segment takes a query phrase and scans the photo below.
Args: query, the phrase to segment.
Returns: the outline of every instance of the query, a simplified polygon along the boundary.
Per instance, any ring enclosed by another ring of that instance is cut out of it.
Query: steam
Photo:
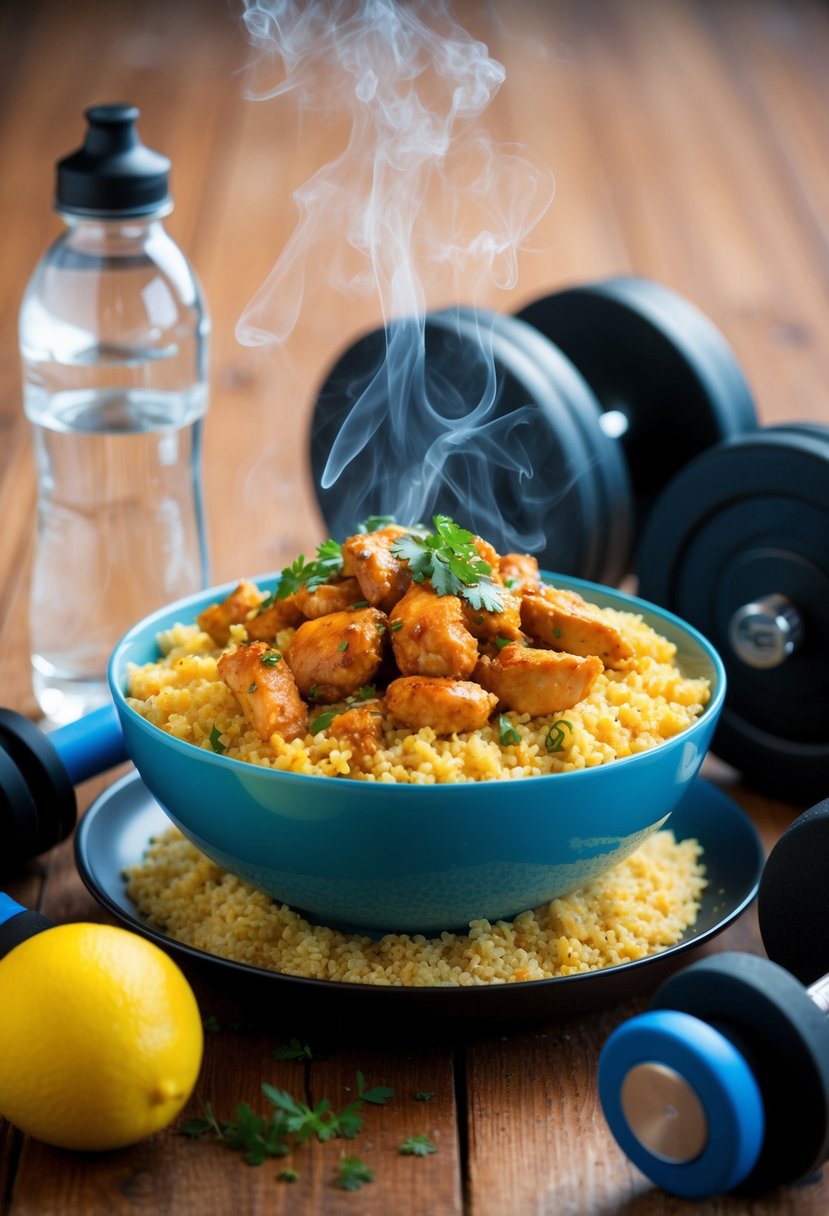
[[[250,93],[261,102],[291,96],[299,112],[348,127],[344,148],[294,193],[299,219],[280,257],[239,320],[236,337],[244,345],[286,344],[301,320],[310,291],[315,312],[325,309],[325,291],[375,301],[384,337],[373,365],[348,390],[350,409],[335,438],[321,479],[324,490],[341,483],[354,524],[366,514],[384,512],[406,521],[427,518],[450,482],[455,495],[467,495],[473,482],[481,499],[497,473],[532,479],[532,417],[520,408],[501,417],[491,334],[477,308],[493,287],[507,291],[518,283],[518,256],[553,197],[553,177],[518,148],[493,142],[481,119],[506,78],[504,67],[454,19],[445,0],[404,3],[395,0],[244,0],[244,19],[251,42],[260,51],[256,74],[270,76]],[[470,386],[443,382],[424,365],[428,336],[426,318],[435,301],[465,303],[475,316],[474,400],[451,400]],[[376,442],[383,435],[394,440],[396,469],[392,477],[380,464],[389,458],[388,446]],[[383,501],[355,500],[355,486],[380,489]],[[386,449],[373,462],[373,448]]]

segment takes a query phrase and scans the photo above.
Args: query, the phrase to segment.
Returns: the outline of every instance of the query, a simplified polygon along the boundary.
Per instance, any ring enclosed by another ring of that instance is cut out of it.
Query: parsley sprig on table
[[[394,1090],[384,1086],[367,1088],[362,1072],[357,1071],[357,1097],[337,1113],[328,1098],[323,1098],[313,1106],[265,1082],[261,1089],[274,1108],[270,1116],[256,1114],[246,1102],[238,1103],[233,1120],[218,1120],[208,1102],[202,1117],[188,1120],[180,1127],[181,1133],[192,1138],[199,1138],[211,1132],[230,1149],[242,1151],[246,1162],[251,1165],[261,1165],[269,1157],[284,1157],[295,1147],[314,1137],[322,1143],[337,1137],[353,1139],[362,1128],[364,1119],[361,1113],[365,1103],[383,1105],[394,1095]]]
[[[475,545],[472,533],[458,526],[447,515],[434,515],[434,533],[409,532],[393,543],[391,550],[394,555],[407,562],[414,582],[420,583],[429,578],[437,595],[456,595],[462,597],[475,609],[499,613],[504,607],[502,589],[491,579],[491,567],[480,555]]]

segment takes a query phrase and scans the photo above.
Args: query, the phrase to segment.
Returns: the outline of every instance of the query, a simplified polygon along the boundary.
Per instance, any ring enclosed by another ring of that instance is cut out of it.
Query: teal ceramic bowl
[[[700,634],[668,612],[620,592],[572,578],[545,575],[558,587],[576,590],[593,603],[636,612],[677,646],[678,665],[686,675],[708,677],[713,695],[703,714],[690,728],[655,749],[589,769],[534,778],[446,785],[391,785],[351,779],[298,775],[261,768],[179,741],[149,723],[127,705],[125,694],[129,666],[158,658],[157,634],[177,623],[192,623],[203,608],[225,597],[236,583],[184,598],[141,621],[124,636],[112,655],[107,675],[129,752],[146,786],[186,837],[220,866],[317,922],[372,932],[428,932],[466,928],[473,919],[507,919],[575,889],[623,859],[665,822],[700,768],[719,717],[725,693],[725,674],[719,655]],[[256,580],[265,591],[275,586],[272,577]]]

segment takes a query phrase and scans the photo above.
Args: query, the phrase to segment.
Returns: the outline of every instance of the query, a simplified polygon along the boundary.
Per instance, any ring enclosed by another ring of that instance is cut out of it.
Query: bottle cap
[[[168,186],[170,162],[166,157],[143,146],[135,126],[140,113],[137,107],[125,104],[108,104],[90,107],[85,111],[88,127],[83,146],[57,163],[55,207],[62,212],[86,216],[113,217],[136,217],[151,214],[167,208],[171,202]]]

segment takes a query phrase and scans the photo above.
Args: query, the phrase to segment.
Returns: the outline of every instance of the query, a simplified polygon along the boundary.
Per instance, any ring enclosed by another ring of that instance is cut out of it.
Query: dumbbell
[[[704,632],[724,657],[730,689],[713,750],[771,793],[806,804],[829,787],[829,612],[829,427],[814,424],[760,429],[749,384],[721,333],[697,308],[659,283],[623,277],[561,291],[530,303],[516,317],[459,307],[391,323],[354,341],[324,376],[314,407],[308,443],[311,471],[320,508],[331,535],[342,538],[369,514],[388,513],[407,523],[444,511],[492,540],[501,551],[534,551],[545,569],[612,585],[635,572],[641,596],[666,607]]]
[[[23,715],[7,709],[0,709],[0,874],[6,874],[67,838],[75,824],[77,811],[75,785],[126,760],[128,756],[114,705],[107,705],[46,735]]]
[[[695,1199],[736,1189],[751,1195],[796,1181],[816,1169],[829,1157],[829,931],[826,901],[826,877],[829,872],[829,798],[796,819],[774,847],[764,868],[758,892],[759,927],[768,958],[731,952],[705,959],[673,975],[658,990],[648,1012],[623,1024],[610,1037],[601,1052],[598,1075],[600,1099],[609,1127],[622,1149],[642,1172],[665,1191]]]

